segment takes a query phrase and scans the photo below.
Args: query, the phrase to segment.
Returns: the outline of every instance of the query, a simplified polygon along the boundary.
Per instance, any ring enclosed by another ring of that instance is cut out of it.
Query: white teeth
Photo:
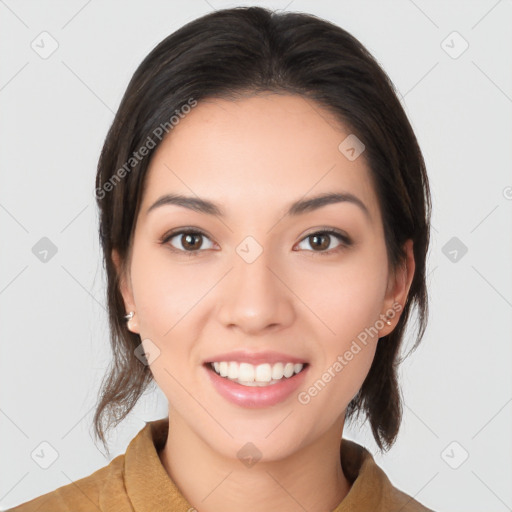
[[[234,362],[229,362],[228,365],[228,373],[227,377],[231,379],[238,379],[239,367],[238,363]]]
[[[228,373],[228,363],[226,362],[221,362],[216,364],[220,365],[219,366],[218,373],[223,377],[227,377]]]
[[[245,381],[251,382],[255,380],[255,372],[254,367],[253,365],[245,363],[240,363],[238,370],[238,374],[237,376],[240,380]],[[262,380],[260,379],[256,379],[257,380]]]
[[[282,378],[284,374],[284,367],[283,363],[277,363],[273,365],[272,370],[272,379],[278,380]]]
[[[276,383],[284,377],[288,378],[302,371],[304,365],[299,363],[277,363],[272,365],[268,363],[254,365],[247,363],[240,363],[232,361],[224,361],[220,362],[213,362],[211,365],[215,372],[221,376],[237,381],[240,384],[248,386],[262,386]]]
[[[264,382],[270,382],[272,379],[272,372],[271,365],[269,364],[261,364],[256,367],[255,377],[254,378],[255,381]],[[250,379],[245,379],[242,377],[240,377],[240,380],[248,380]]]
[[[284,376],[288,378],[292,376],[294,373],[294,364],[292,363],[287,363],[285,367],[284,368]]]

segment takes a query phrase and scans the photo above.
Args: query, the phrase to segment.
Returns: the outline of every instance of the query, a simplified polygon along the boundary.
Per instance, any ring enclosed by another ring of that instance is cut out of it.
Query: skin
[[[158,347],[159,356],[149,365],[156,381],[168,399],[170,424],[167,443],[159,455],[164,467],[187,500],[200,511],[332,511],[351,489],[340,464],[339,452],[347,405],[362,385],[372,363],[378,341],[397,325],[399,313],[373,338],[306,406],[298,402],[296,392],[276,406],[252,409],[234,405],[220,396],[210,382],[203,363],[214,355],[238,349],[253,351],[275,350],[306,359],[310,364],[303,391],[313,384],[349,347],[358,334],[376,323],[394,304],[404,305],[414,272],[413,243],[406,242],[407,266],[389,272],[381,215],[364,155],[350,162],[337,147],[350,133],[319,105],[296,95],[261,94],[234,101],[214,99],[200,102],[157,148],[150,165],[126,274],[121,273],[121,290],[127,311],[136,312],[127,327],[140,335],[146,348]],[[282,215],[291,202],[324,192],[351,192],[367,205],[369,217],[353,203],[339,202],[295,217]],[[226,213],[226,218],[196,212],[173,204],[146,211],[164,193],[176,193],[208,199],[219,204]],[[191,242],[197,253],[190,258],[186,253],[186,237],[177,235],[165,244],[158,243],[173,228],[195,227],[207,236]],[[347,246],[329,234],[320,250],[308,236],[324,228],[338,228],[352,238],[353,245]],[[264,251],[250,264],[238,255],[236,248],[250,234]],[[263,456],[252,468],[241,463],[236,452],[251,441]],[[114,250],[112,257],[121,271],[119,256]]]

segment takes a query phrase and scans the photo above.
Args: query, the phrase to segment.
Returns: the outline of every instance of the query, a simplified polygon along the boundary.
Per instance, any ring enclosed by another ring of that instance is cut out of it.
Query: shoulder
[[[125,493],[123,475],[125,454],[116,457],[106,466],[99,469],[90,475],[63,486],[10,509],[6,512],[97,512],[105,509],[102,496],[113,496],[117,502],[116,512],[132,511],[131,507]]]
[[[393,510],[396,508],[402,512],[434,512],[432,509],[428,508],[414,498],[395,487],[389,481],[389,484],[384,491],[382,499],[384,503],[389,503],[389,510]]]
[[[167,475],[161,466],[154,442],[160,441],[167,424],[165,419],[147,423],[135,436],[130,442],[124,454],[118,455],[108,465],[101,468],[89,475],[10,509],[7,512],[134,512],[131,499],[136,498],[145,503],[147,493],[141,498],[145,488],[148,475],[158,473],[159,468],[167,478]]]
[[[371,475],[371,479],[373,483],[374,492],[378,489],[379,502],[380,510],[387,510],[391,511],[398,510],[402,512],[434,512],[432,509],[428,508],[413,497],[396,487],[391,481],[381,467],[377,465],[373,457],[366,459],[365,463],[367,475]],[[367,492],[371,492],[369,488]]]
[[[352,441],[343,438],[341,453],[341,458],[343,470],[348,479],[352,482],[352,487],[342,504],[347,510],[367,510],[395,511],[406,512],[434,512],[409,495],[394,486],[391,481],[382,469],[375,461],[371,453],[365,448]],[[341,512],[344,508],[340,508],[337,512]]]

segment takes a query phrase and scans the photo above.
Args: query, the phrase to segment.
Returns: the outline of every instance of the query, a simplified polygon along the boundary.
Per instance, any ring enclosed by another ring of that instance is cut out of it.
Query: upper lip
[[[227,361],[225,362],[233,361],[241,363],[242,362],[249,363],[255,365],[267,363],[271,364],[280,363],[278,362],[285,363],[290,362],[295,364],[300,363],[304,364],[308,362],[303,359],[286,354],[273,351],[256,352],[238,351],[231,351],[233,352],[218,354],[213,356],[205,361],[205,363]]]

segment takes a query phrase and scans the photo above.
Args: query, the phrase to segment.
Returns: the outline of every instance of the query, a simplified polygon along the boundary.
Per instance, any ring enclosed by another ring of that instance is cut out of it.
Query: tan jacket
[[[128,445],[125,454],[117,456],[109,464],[88,476],[17,506],[6,512],[190,512],[195,511],[182,495],[168,475],[159,458],[158,451],[164,446],[168,432],[168,418],[163,418],[146,424]],[[340,451],[341,461],[344,474],[352,484],[349,492],[333,512],[386,512],[433,512],[415,500],[394,487],[383,471],[375,462],[371,454],[363,446],[343,438]]]

